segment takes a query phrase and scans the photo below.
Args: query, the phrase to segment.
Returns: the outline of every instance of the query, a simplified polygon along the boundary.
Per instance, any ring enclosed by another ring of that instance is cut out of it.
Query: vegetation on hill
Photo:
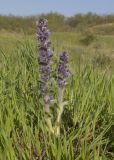
[[[91,13],[83,14],[77,14],[71,17],[66,17],[63,15],[56,13],[49,13],[47,14],[43,14],[35,16],[21,17],[17,17],[12,15],[6,16],[1,15],[0,18],[0,30],[7,30],[11,32],[25,32],[31,34],[35,33],[36,27],[35,21],[40,17],[43,17],[48,19],[49,23],[49,27],[51,31],[56,32],[60,32],[77,31],[82,31],[86,29],[92,29],[90,28],[99,25],[101,25],[100,32],[102,33],[101,31],[105,24],[111,24],[109,23],[113,24],[114,22],[114,15],[104,15],[102,16]],[[103,34],[111,33],[110,34],[114,33],[113,29],[114,27],[112,27],[109,25],[108,28],[104,29],[103,30]],[[99,26],[97,29],[97,33],[99,33]],[[92,31],[94,31],[93,29]]]

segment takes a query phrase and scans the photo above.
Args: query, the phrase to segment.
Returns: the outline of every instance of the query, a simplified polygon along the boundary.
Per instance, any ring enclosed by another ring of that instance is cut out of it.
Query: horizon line
[[[47,15],[53,13],[51,14],[56,14],[61,15],[65,17],[70,17],[81,14],[82,15],[93,14],[94,15],[101,16],[114,15],[114,11],[113,13],[101,13],[103,14],[94,12],[91,11],[85,12],[79,12],[69,16],[67,16],[61,13],[56,11],[55,12],[53,11],[49,11],[51,12],[44,13],[40,13],[36,14],[38,13],[34,14],[26,15],[22,15],[11,13],[4,14],[0,13],[0,16],[8,16],[21,17],[33,17],[43,15]]]

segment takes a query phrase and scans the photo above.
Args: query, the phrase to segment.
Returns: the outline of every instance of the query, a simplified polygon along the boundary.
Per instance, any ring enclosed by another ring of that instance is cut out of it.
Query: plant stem
[[[64,88],[59,88],[59,96],[58,94],[59,100],[58,98],[59,103],[58,110],[57,115],[58,113],[57,118],[57,126],[56,135],[59,136],[60,134],[60,124],[61,118],[64,108],[63,100],[64,92]]]
[[[49,129],[53,134],[54,132],[51,120],[50,115],[50,110],[48,102],[47,103],[48,96],[46,94],[45,99],[45,111],[46,115],[45,120]]]

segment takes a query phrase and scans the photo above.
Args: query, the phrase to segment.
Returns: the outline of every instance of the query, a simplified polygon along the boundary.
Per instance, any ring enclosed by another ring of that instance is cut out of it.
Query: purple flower
[[[47,27],[47,22],[49,22],[45,19],[38,19],[40,20],[36,22],[36,24],[41,30],[42,28],[43,27]]]
[[[60,56],[59,64],[58,65],[58,69],[57,67],[58,71],[57,69],[58,78],[57,82],[59,87],[60,87],[60,88],[65,86],[67,84],[66,79],[66,78],[70,76],[70,73],[68,67],[68,63],[67,65],[68,61],[68,56],[66,52],[63,52]]]
[[[36,35],[39,42],[39,50],[38,59],[39,65],[40,81],[39,88],[42,94],[46,94],[45,95],[49,94],[49,82],[51,78],[51,73],[52,69],[51,68],[51,64],[53,53],[53,52],[50,47],[51,46],[50,37],[50,32],[47,27],[47,22],[49,22],[45,19],[40,19],[37,23],[36,22],[38,29],[38,31]]]
[[[66,52],[63,52],[60,56],[60,60],[66,63],[68,62],[68,56]]]

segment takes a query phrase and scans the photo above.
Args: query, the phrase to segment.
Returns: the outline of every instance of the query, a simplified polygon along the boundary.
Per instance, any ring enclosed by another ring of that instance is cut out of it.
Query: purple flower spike
[[[58,81],[57,82],[59,87],[61,88],[65,86],[67,84],[66,79],[67,78],[71,75],[70,74],[68,67],[68,63],[67,65],[68,61],[68,56],[66,52],[63,52],[60,56],[60,61],[59,61],[57,73],[58,73]]]
[[[45,19],[40,19],[40,20],[36,22],[38,29],[37,35],[36,35],[39,42],[39,52],[38,59],[39,65],[40,81],[39,88],[42,94],[45,96],[48,94],[49,94],[49,82],[51,78],[51,73],[52,69],[51,68],[51,64],[52,60],[53,52],[50,47],[51,46],[50,37],[50,32],[47,27],[47,25],[48,21]]]

